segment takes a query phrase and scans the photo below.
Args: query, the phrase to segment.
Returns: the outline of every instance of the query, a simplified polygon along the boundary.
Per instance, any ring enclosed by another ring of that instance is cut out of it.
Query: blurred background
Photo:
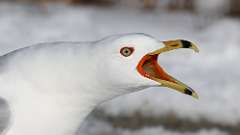
[[[2,55],[10,51],[37,43],[41,42],[60,41],[83,41],[96,40],[108,35],[122,33],[139,32],[149,34],[161,40],[175,39],[180,38],[189,40],[197,43],[200,49],[200,53],[195,55],[189,50],[179,50],[174,53],[170,53],[164,54],[159,57],[159,63],[165,67],[169,73],[191,86],[199,93],[200,99],[196,100],[166,88],[153,88],[121,97],[105,103],[100,106],[89,115],[87,119],[81,127],[78,134],[85,135],[240,135],[240,60],[240,0],[0,0],[0,54]],[[2,132],[7,126],[7,122],[9,118],[8,104],[1,99],[0,104],[1,108],[0,113],[0,128]]]

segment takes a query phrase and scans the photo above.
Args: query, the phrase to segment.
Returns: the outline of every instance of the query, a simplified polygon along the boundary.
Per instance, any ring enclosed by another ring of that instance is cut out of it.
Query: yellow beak
[[[199,50],[196,45],[188,41],[184,40],[172,40],[168,41],[163,41],[165,47],[155,51],[149,54],[150,55],[157,55],[162,53],[165,52],[181,48],[188,48],[192,49],[196,52],[199,52]],[[156,81],[162,84],[160,85],[163,86],[171,88],[176,90],[180,92],[191,96],[197,99],[199,98],[196,92],[191,88],[185,84],[179,81],[171,76],[169,76],[169,79],[173,81],[160,80],[162,79],[155,78]]]
[[[159,82],[160,86],[171,88],[182,93],[189,95],[197,99],[198,99],[198,96],[196,92],[191,88],[185,84],[176,79],[165,72],[162,67],[158,64],[157,59],[158,55],[164,52],[165,52],[181,48],[188,48],[192,49],[196,52],[199,52],[199,50],[196,45],[188,41],[184,40],[171,40],[169,41],[165,41],[161,42],[165,45],[165,47],[149,53],[143,57],[141,61],[139,62],[138,69],[139,73],[144,76],[157,82]]]
[[[151,55],[157,55],[162,53],[163,52],[171,51],[172,50],[182,48],[188,48],[192,49],[196,52],[199,52],[199,50],[196,45],[188,41],[184,40],[172,40],[168,41],[163,41],[163,42],[165,46],[165,47],[150,53],[148,54]]]

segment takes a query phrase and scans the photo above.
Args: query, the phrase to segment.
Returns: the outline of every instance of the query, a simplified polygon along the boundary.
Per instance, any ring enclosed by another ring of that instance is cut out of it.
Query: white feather
[[[112,36],[96,42],[67,42],[45,43],[17,50],[0,57],[0,96],[8,102],[11,109],[11,123],[6,135],[74,135],[80,124],[86,116],[97,104],[115,97],[124,94],[139,90],[156,84],[152,80],[146,79],[136,72],[136,66],[143,55],[149,52],[162,47],[157,40],[143,34],[128,34],[124,35]],[[132,46],[136,49],[131,57],[122,57],[119,51],[122,46]]]

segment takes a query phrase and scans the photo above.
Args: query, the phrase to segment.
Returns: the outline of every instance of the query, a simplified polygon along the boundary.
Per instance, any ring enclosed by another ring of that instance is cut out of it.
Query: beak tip
[[[194,51],[195,53],[199,53],[199,49],[195,46],[197,45],[192,45],[192,47],[191,47]]]
[[[193,98],[198,99],[199,99],[199,95],[198,97],[197,93],[194,92],[192,95]]]

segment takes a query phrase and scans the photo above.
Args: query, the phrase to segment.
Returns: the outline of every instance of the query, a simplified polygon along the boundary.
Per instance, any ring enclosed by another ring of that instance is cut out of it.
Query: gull
[[[119,96],[152,87],[167,87],[196,98],[198,98],[197,93],[191,88],[185,84],[174,78],[165,71],[158,62],[158,56],[162,53],[181,48],[190,48],[198,53],[198,49],[194,43],[180,39],[164,41],[160,41],[150,35],[139,33],[113,35],[97,41],[87,42],[62,42],[42,43],[19,49],[8,53],[0,57],[0,96],[8,103],[11,113],[11,118],[10,123],[4,134],[7,135],[74,135],[84,119],[97,105],[103,102]]]

